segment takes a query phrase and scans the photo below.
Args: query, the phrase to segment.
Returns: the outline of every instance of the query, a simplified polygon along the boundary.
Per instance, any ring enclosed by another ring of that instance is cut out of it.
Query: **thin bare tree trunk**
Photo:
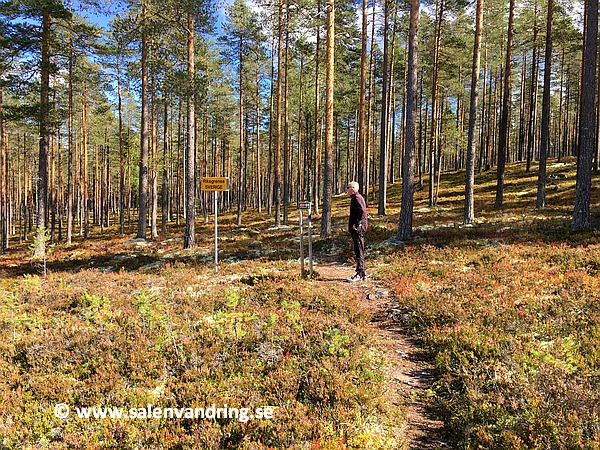
[[[383,43],[384,47],[383,62],[382,88],[381,107],[380,140],[379,183],[378,214],[382,216],[386,214],[387,186],[388,164],[388,99],[388,94],[389,82],[388,78],[389,68],[389,44],[388,40],[389,18],[389,0],[384,0],[384,15],[385,21],[384,28]]]
[[[68,133],[68,139],[67,143],[68,147],[67,178],[67,209],[66,213],[67,217],[66,244],[71,244],[72,240],[73,216],[73,207],[74,185],[73,175],[74,173],[74,166],[73,111],[74,107],[73,100],[73,68],[74,50],[72,37],[70,37],[69,42],[68,84],[68,115],[67,119]]]
[[[8,248],[9,222],[8,224],[9,212],[8,179],[8,151],[5,138],[3,107],[3,90],[0,84],[0,204],[0,255]]]
[[[150,111],[151,123],[151,154],[150,177],[151,200],[150,213],[150,218],[151,238],[155,238],[158,237],[158,229],[157,225],[158,213],[158,136],[157,111],[155,89],[155,77],[152,75],[151,113]]]
[[[161,206],[162,213],[161,224],[161,232],[166,235],[167,229],[167,221],[170,220],[169,202],[170,194],[169,183],[170,183],[167,157],[169,148],[169,138],[170,140],[169,131],[168,108],[168,102],[165,97],[164,102],[163,136],[163,168],[162,173]]]
[[[90,225],[90,206],[91,201],[90,197],[89,180],[89,161],[87,111],[87,93],[84,82],[84,86],[82,98],[82,122],[81,126],[82,130],[82,146],[81,150],[82,154],[82,162],[81,181],[83,189],[81,203],[83,207],[82,214],[82,221],[83,237],[87,239],[89,237]]]
[[[368,0],[363,0],[362,5],[362,28],[361,51],[361,68],[360,91],[360,98],[359,115],[357,133],[358,148],[357,163],[357,180],[361,189],[364,191],[366,175],[366,139],[366,122],[365,118],[366,112],[366,91],[367,67],[368,13]]]
[[[536,141],[536,129],[537,107],[538,77],[539,76],[538,61],[539,57],[537,43],[538,30],[537,19],[537,1],[535,7],[533,38],[533,51],[531,69],[530,97],[529,108],[527,140],[526,163],[526,172],[529,173],[531,169],[531,165],[534,158],[533,152]]]
[[[149,114],[148,107],[148,42],[146,18],[147,10],[146,4],[143,3],[142,45],[141,72],[142,83],[141,96],[141,128],[140,151],[139,174],[138,222],[137,238],[146,238],[148,206],[148,177],[149,163],[148,118]]]
[[[305,165],[305,161],[302,157],[303,153],[302,149],[303,145],[302,133],[303,125],[303,86],[304,64],[304,60],[301,55],[300,60],[299,94],[298,117],[298,135],[297,142],[298,154],[297,175],[298,179],[297,194],[297,202],[299,202],[303,199],[304,185],[303,169]]]
[[[244,100],[243,77],[243,44],[242,37],[240,34],[238,45],[239,45],[238,60],[239,65],[238,70],[239,94],[239,102],[238,106],[239,118],[239,156],[237,204],[237,226],[241,226],[242,222],[242,195],[244,191],[243,168],[243,157],[245,148],[244,117]]]
[[[275,67],[274,69],[275,59],[275,37],[274,35],[271,44],[271,67],[269,107],[269,137],[268,154],[267,201],[268,214],[272,215],[272,208],[274,200],[273,177],[272,178],[273,172],[273,126],[274,104],[274,75]]]
[[[257,201],[258,209],[258,213],[262,212],[263,196],[263,191],[262,184],[263,180],[261,164],[261,156],[260,123],[261,118],[260,115],[260,95],[259,72],[257,67],[256,76],[256,94],[255,103],[256,125],[256,149],[255,164]]]
[[[476,22],[474,43],[470,99],[468,139],[467,148],[466,175],[464,223],[469,224],[474,222],[474,183],[475,149],[475,137],[479,82],[481,43],[482,36],[483,14],[483,0],[477,0],[476,13]]]
[[[42,40],[40,90],[39,151],[38,182],[38,190],[36,244],[34,252],[34,257],[45,257],[46,253],[45,242],[45,235],[48,193],[48,165],[50,138],[50,119],[49,115],[50,111],[49,97],[50,87],[50,44],[51,18],[49,10],[44,10],[42,20]]]
[[[319,115],[320,93],[319,69],[320,61],[320,24],[317,22],[317,29],[315,63],[315,99],[314,136],[315,144],[314,148],[313,195],[314,210],[318,215],[319,209],[319,194],[321,157],[320,138],[320,119]],[[317,13],[320,14],[321,8],[321,1],[318,0],[317,5]]]
[[[119,156],[119,216],[120,234],[123,235],[124,231],[125,218],[124,214],[125,200],[125,181],[124,158],[123,127],[122,95],[121,78],[121,72],[120,55],[117,55],[117,84],[118,106],[118,128]]]
[[[500,132],[498,148],[497,186],[495,203],[494,207],[499,210],[503,205],[504,181],[506,160],[508,151],[508,139],[509,127],[511,82],[512,60],[512,48],[515,0],[510,0],[508,26],[506,55],[505,66],[502,109],[501,114]]]
[[[553,0],[548,0],[548,4],[545,49],[544,81],[542,105],[542,123],[540,153],[539,162],[538,185],[536,208],[540,209],[546,207],[546,172],[547,160],[550,138],[550,89],[552,61],[552,33],[553,11]]]
[[[278,9],[278,36],[277,65],[276,110],[276,139],[274,157],[274,185],[275,207],[275,225],[280,227],[281,223],[281,137],[282,119],[281,115],[282,101],[282,74],[283,26],[283,1],[279,0]]]
[[[195,20],[192,12],[189,12],[187,19],[187,59],[188,79],[190,86],[190,93],[188,98],[187,113],[187,141],[185,149],[185,198],[186,224],[184,238],[184,249],[195,248],[195,208],[196,186],[196,154],[195,149],[196,145],[195,120],[195,51],[194,47],[195,35]]]
[[[445,0],[437,0],[434,52],[432,86],[431,123],[430,130],[429,155],[430,165],[429,170],[430,174],[429,179],[429,205],[434,205],[434,198],[435,178],[439,163],[436,159],[437,151],[439,146],[438,137],[438,132],[439,128],[437,124],[438,105],[439,73],[439,57],[441,37],[441,31],[445,6]]]
[[[284,104],[284,121],[283,166],[283,220],[286,225],[288,221],[288,214],[290,195],[291,182],[290,169],[290,155],[289,122],[289,37],[289,1],[286,1],[286,8],[285,35],[285,52],[284,63],[285,67],[284,72],[285,83]]]
[[[563,114],[565,102],[565,99],[563,95],[566,69],[565,68],[565,48],[563,45],[561,53],[560,80],[559,106],[558,123],[557,125],[558,129],[558,135],[556,140],[557,156],[559,163],[564,150],[563,141],[564,124]]]
[[[376,0],[373,0],[372,7],[372,15],[371,34],[370,47],[371,51],[369,57],[369,83],[367,105],[367,117],[368,117],[365,136],[366,151],[365,160],[365,178],[364,197],[367,207],[369,203],[369,190],[371,183],[371,148],[372,144],[371,139],[371,132],[373,124],[374,83],[374,65],[375,31],[376,5]]]

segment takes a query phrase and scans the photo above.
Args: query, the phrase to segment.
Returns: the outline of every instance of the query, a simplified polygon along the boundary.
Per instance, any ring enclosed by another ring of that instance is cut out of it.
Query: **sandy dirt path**
[[[369,325],[378,336],[377,342],[387,359],[386,375],[389,381],[387,395],[390,402],[405,411],[399,430],[399,439],[407,449],[452,449],[442,438],[442,422],[435,417],[427,398],[427,393],[434,380],[432,367],[425,357],[424,349],[416,339],[410,337],[400,322],[392,319],[394,309],[397,305],[383,281],[368,277],[366,281],[351,283],[346,280],[354,274],[354,267],[331,258],[322,260],[315,267],[322,281],[339,285],[343,289],[352,289],[371,314],[371,319]]]

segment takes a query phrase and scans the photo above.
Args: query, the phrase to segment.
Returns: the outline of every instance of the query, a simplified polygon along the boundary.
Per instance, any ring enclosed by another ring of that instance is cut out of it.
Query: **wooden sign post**
[[[303,223],[302,210],[307,210],[308,217],[309,237],[309,263],[310,275],[312,278],[312,237],[310,227],[310,220],[311,202],[302,202],[298,204],[299,214],[300,236],[300,249],[301,271],[301,277],[305,276],[304,275],[304,254],[303,231]]]
[[[203,177],[201,181],[201,191],[214,192],[214,257],[215,273],[218,273],[218,201],[218,192],[229,191],[229,177]]]

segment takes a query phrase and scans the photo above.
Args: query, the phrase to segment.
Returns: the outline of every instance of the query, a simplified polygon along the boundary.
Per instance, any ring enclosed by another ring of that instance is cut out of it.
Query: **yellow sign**
[[[201,181],[201,187],[202,191],[229,191],[229,177],[203,177]]]

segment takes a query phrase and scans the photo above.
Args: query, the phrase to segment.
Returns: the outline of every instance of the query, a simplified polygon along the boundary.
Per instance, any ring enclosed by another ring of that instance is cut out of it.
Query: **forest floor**
[[[334,196],[332,237],[318,238],[318,215],[315,221],[315,278],[300,277],[297,211],[291,210],[288,224],[276,229],[267,213],[244,212],[242,228],[235,225],[234,214],[219,216],[220,273],[214,273],[212,221],[197,224],[197,248],[182,251],[183,224],[169,226],[169,233],[149,242],[118,235],[115,228],[93,228],[90,238],[56,246],[48,261],[47,276],[30,257],[29,242],[15,243],[0,261],[0,448],[239,449],[285,448],[294,449],[476,449],[596,448],[600,441],[600,233],[596,230],[574,232],[569,226],[574,196],[575,168],[573,161],[549,162],[548,208],[535,210],[536,177],[519,163],[507,166],[504,209],[494,210],[495,173],[485,172],[476,177],[476,224],[462,226],[462,172],[443,174],[438,205],[427,206],[426,189],[416,191],[413,241],[395,240],[401,184],[390,185],[387,216],[376,216],[372,206],[367,242],[368,279],[360,284],[345,281],[353,272],[351,241],[346,232],[348,197]],[[53,408],[58,402],[76,406],[130,407],[151,404],[167,407],[210,404],[274,406],[275,421],[163,420],[148,422],[54,417]],[[597,224],[600,193],[594,188],[591,207]]]

